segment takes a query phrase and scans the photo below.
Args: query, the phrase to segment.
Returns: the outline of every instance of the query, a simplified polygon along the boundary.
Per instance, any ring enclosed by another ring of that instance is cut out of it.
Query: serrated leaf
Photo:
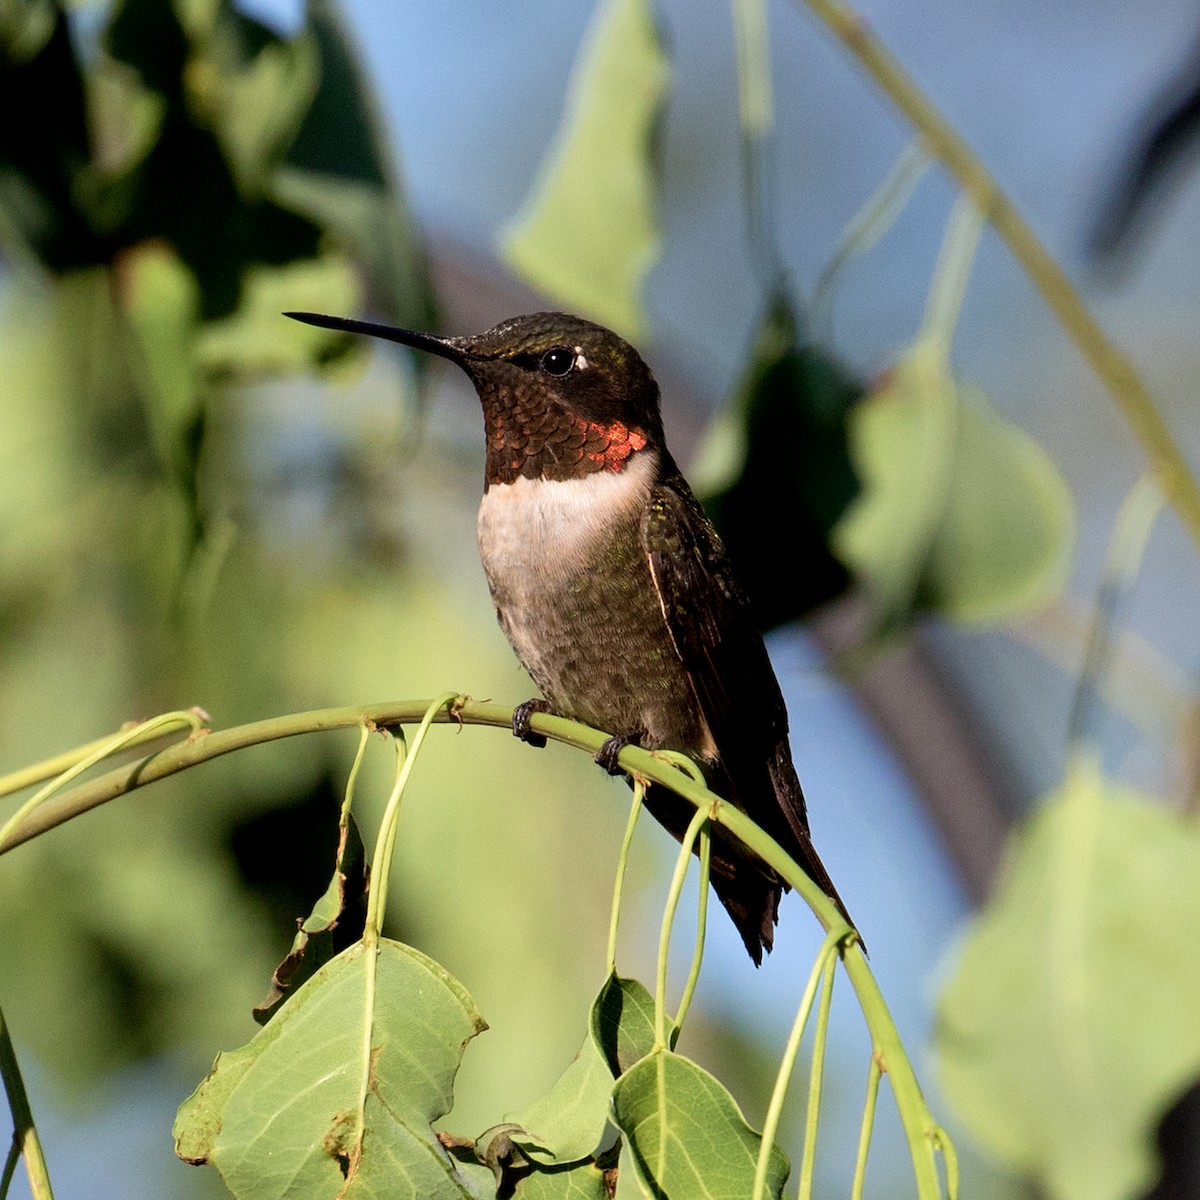
[[[370,1083],[365,1100],[365,1127],[359,1155],[355,1135],[361,1083],[363,1032],[368,967],[360,942],[324,966],[243,1049],[219,1056],[212,1072],[180,1110],[175,1124],[176,1152],[188,1161],[213,1163],[235,1196],[266,1200],[299,1194],[356,1197],[462,1198],[475,1194],[442,1146],[430,1124],[451,1108],[453,1083],[465,1044],[486,1026],[464,988],[440,966],[410,947],[383,939],[376,958]]]
[[[1083,767],[1018,832],[997,893],[971,928],[953,976],[940,997],[936,1047],[947,1098],[978,1139],[1057,1200],[1119,1200],[1144,1193],[1157,1172],[1153,1133],[1162,1114],[1200,1072],[1200,956],[1200,828],[1148,797],[1107,781]]]
[[[624,1074],[613,1089],[614,1118],[627,1139],[637,1174],[648,1191],[660,1200],[743,1200],[752,1194],[761,1137],[748,1126],[731,1095],[720,1082],[690,1060],[664,1049],[649,1055]],[[779,1197],[790,1170],[786,1156],[775,1146],[770,1153],[766,1196]]]
[[[667,88],[669,69],[647,0],[600,0],[571,80],[563,124],[528,205],[502,240],[502,257],[532,284],[566,306],[603,323],[634,339],[646,333],[641,294],[643,280],[659,254],[656,171],[652,158],[655,130]]]
[[[919,342],[890,370],[880,387],[854,407],[850,421],[852,458],[863,489],[833,530],[832,547],[870,591],[883,625],[900,623],[919,607],[930,607],[962,620],[999,621],[1014,618],[1050,598],[1063,585],[1074,527],[1070,493],[1048,457],[1025,433],[993,412],[979,389],[956,383],[935,346]]]

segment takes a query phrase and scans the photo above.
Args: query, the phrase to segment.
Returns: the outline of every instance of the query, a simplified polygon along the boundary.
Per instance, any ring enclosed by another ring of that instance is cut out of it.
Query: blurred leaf
[[[1145,796],[1104,780],[1093,766],[1083,764],[1018,832],[997,893],[973,924],[953,975],[940,997],[937,1054],[947,1097],[981,1142],[1016,1169],[1033,1176],[1054,1200],[1119,1200],[1143,1193],[1157,1172],[1152,1137],[1163,1112],[1200,1072],[1200,959],[1200,828]]]
[[[7,65],[27,63],[43,51],[59,27],[62,15],[59,5],[53,0],[0,0],[0,47]]]
[[[615,1085],[613,1100],[615,1120],[627,1138],[638,1177],[651,1194],[674,1200],[743,1200],[752,1194],[761,1138],[745,1122],[733,1098],[715,1078],[683,1056],[659,1049],[631,1068]],[[785,1154],[773,1146],[768,1170],[766,1196],[779,1197],[790,1170]]]
[[[287,41],[268,40],[253,53],[239,36],[244,18],[229,18],[219,23],[202,45],[201,56],[194,52],[185,76],[192,102],[207,114],[242,196],[256,200],[268,191],[270,178],[296,136],[319,85],[320,68],[317,43],[307,31]]]
[[[253,1011],[254,1019],[262,1025],[275,1016],[283,1002],[334,955],[333,930],[348,916],[357,922],[361,935],[362,915],[351,910],[360,909],[367,890],[368,871],[362,839],[352,815],[348,809],[343,809],[339,827],[339,836],[334,873],[326,890],[300,925],[290,951],[273,973],[269,993]]]
[[[202,415],[200,375],[195,352],[195,336],[200,302],[198,286],[190,271],[164,242],[151,242],[132,249],[120,258],[118,274],[118,302],[136,339],[146,409],[159,458],[170,475],[178,479],[190,479],[195,469],[196,429]]]
[[[533,195],[504,238],[502,254],[511,267],[556,300],[635,339],[647,332],[640,293],[645,276],[658,256],[657,185],[653,155],[654,134],[668,83],[668,63],[659,41],[648,0],[600,0],[571,81],[564,119]]]
[[[219,1056],[211,1074],[180,1109],[175,1128],[177,1153],[188,1161],[213,1163],[234,1195],[265,1199],[296,1195],[411,1197],[416,1200],[476,1195],[456,1169],[430,1125],[451,1107],[453,1082],[465,1043],[486,1027],[465,990],[443,968],[411,948],[386,939],[380,943],[375,968],[371,1079],[365,1102],[366,1125],[360,1155],[355,1144],[367,978],[361,942],[325,965],[245,1048]]]
[[[731,555],[764,629],[803,615],[846,589],[848,573],[828,548],[830,533],[859,488],[848,448],[847,415],[862,390],[833,359],[815,345],[802,343],[796,316],[785,296],[775,295],[761,318],[750,358],[731,396],[713,421],[689,474]],[[781,563],[787,563],[788,586],[781,586]]]
[[[408,328],[428,328],[433,322],[433,303],[417,238],[398,194],[355,182],[283,166],[275,175],[272,191],[279,204],[300,214],[329,230],[340,246],[350,253],[373,285],[375,297],[385,317]],[[324,294],[314,308],[319,311],[350,312],[354,309],[334,308],[334,300]],[[356,307],[363,303],[356,287]]]
[[[92,160],[82,176],[77,194],[80,206],[86,210],[95,227],[108,236],[129,219],[131,205],[136,197],[134,174],[158,141],[167,109],[166,98],[142,85],[140,75],[127,64],[101,55],[88,73],[86,80]]]
[[[998,415],[978,388],[961,383],[955,465],[945,511],[922,577],[918,599],[920,604],[962,621],[993,622],[1011,620],[1042,605],[1060,592],[1070,568],[1074,537],[1074,508],[1070,491],[1048,455],[1030,436]]]
[[[930,607],[959,619],[984,622],[1011,619],[1047,600],[1061,587],[1069,561],[1073,529],[1071,495],[1047,455],[1025,434],[993,412],[977,388],[955,384],[935,346],[919,342],[891,369],[880,386],[856,406],[850,418],[852,456],[864,489],[833,530],[833,546],[842,559],[869,589],[884,627],[906,620],[917,607]]]
[[[244,898],[230,864],[217,847],[181,832],[171,797],[135,800],[71,824],[5,860],[6,887],[0,895],[0,955],[7,983],[4,1006],[43,1064],[50,1065],[73,1092],[81,1095],[101,1077],[135,1061],[166,1053],[191,1055],[240,1035],[247,1025],[245,1014],[271,952],[257,907]],[[90,645],[105,629],[85,612],[76,622],[75,635]],[[89,695],[103,701],[104,663],[88,663]],[[43,688],[48,694],[67,695],[65,682],[58,673]],[[78,680],[78,651],[65,658]],[[61,637],[61,619],[47,632]],[[50,665],[42,654],[39,667],[46,673]]]
[[[655,1040],[654,1011],[654,998],[638,980],[614,975],[609,977],[593,1005],[591,1015],[591,1037],[604,1056],[613,1077],[619,1076],[650,1052]]]
[[[340,312],[354,312],[361,300],[353,264],[338,254],[328,254],[319,258],[302,259],[278,266],[250,265],[244,273],[241,301],[236,311],[225,318],[204,324],[193,350],[211,378],[226,381],[246,381],[262,375],[301,371],[310,366],[317,355],[338,342],[337,336],[310,335],[310,328],[280,316],[284,310],[305,307]]]

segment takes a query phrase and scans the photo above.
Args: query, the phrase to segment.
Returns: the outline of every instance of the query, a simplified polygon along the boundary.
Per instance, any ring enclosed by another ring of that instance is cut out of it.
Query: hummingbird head
[[[430,352],[457,363],[472,380],[483,406],[487,444],[487,483],[510,483],[519,478],[573,479],[599,471],[622,471],[633,455],[645,450],[659,452],[663,444],[658,385],[640,355],[631,345],[606,328],[569,314],[550,312],[514,317],[477,336],[444,337],[321,314],[289,313],[284,315],[315,325],[376,336]]]

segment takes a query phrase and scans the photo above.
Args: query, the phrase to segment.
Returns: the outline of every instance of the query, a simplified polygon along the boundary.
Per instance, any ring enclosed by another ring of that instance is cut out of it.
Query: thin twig
[[[765,1200],[771,1152],[779,1124],[788,1087],[798,1053],[804,1029],[807,1023],[818,988],[830,962],[835,962],[841,934],[835,931],[827,935],[818,952],[800,1001],[778,1070],[764,1122],[752,1193],[753,1200]]]
[[[656,976],[655,1011],[655,1047],[668,1048],[677,1033],[677,1025],[673,1023],[670,1035],[668,1035],[665,1013],[668,959],[672,926],[696,839],[700,830],[709,818],[703,807],[698,807],[683,838],[669,889],[661,927]]]
[[[875,1110],[882,1073],[882,1067],[877,1049],[871,1057],[854,1175],[852,1185],[851,1200],[862,1200],[869,1151],[874,1125]]]
[[[46,1163],[10,1034],[3,1013],[0,1011],[0,1069],[13,1121],[13,1148],[19,1147],[25,1163],[26,1175],[33,1200],[53,1200],[53,1193]],[[11,1181],[11,1171],[6,1163],[5,1176]]]
[[[843,43],[921,135],[930,154],[944,164],[996,230],[1089,365],[1109,391],[1141,444],[1165,498],[1173,505],[1196,545],[1200,549],[1200,490],[1188,464],[1132,362],[1106,335],[1051,255],[978,158],[883,44],[873,35],[861,15],[839,0],[802,0]]]
[[[616,957],[617,939],[624,880],[634,833],[642,808],[645,792],[645,782],[639,778],[634,778],[633,795],[630,811],[620,849],[614,883],[607,954],[608,969],[610,976],[616,974]]]
[[[821,997],[813,1043],[806,1121],[798,1193],[798,1200],[811,1200],[815,1168],[815,1158],[823,1080],[823,1070],[837,959],[831,956],[826,959],[823,973]]]

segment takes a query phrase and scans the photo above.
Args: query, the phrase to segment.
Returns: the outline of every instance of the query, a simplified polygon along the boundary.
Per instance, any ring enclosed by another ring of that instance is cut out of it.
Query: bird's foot
[[[594,756],[594,761],[610,775],[616,775],[624,772],[624,768],[619,765],[618,760],[621,751],[629,745],[640,745],[645,734],[643,730],[633,732],[612,737],[605,741]]]
[[[533,747],[544,748],[547,744],[547,738],[543,735],[533,732],[530,728],[530,718],[536,713],[548,713],[552,708],[544,698],[533,698],[517,706],[513,713],[512,730],[514,736]]]

